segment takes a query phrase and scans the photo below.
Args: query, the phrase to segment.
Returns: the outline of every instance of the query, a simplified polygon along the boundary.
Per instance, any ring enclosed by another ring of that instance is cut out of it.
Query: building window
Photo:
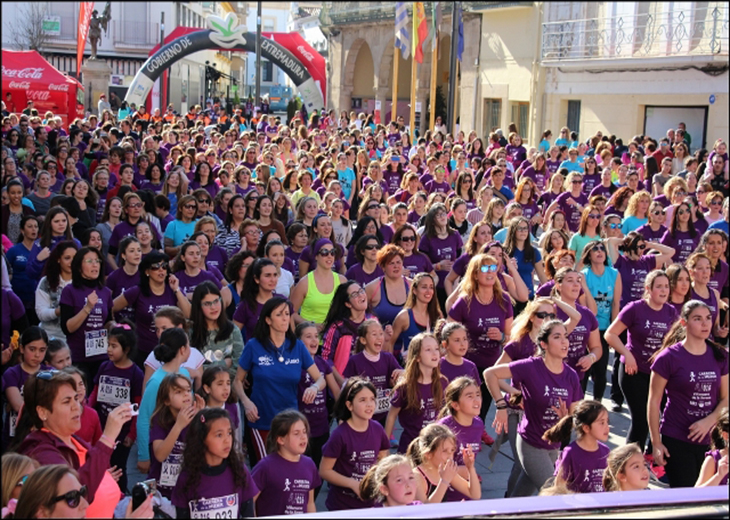
[[[572,131],[579,133],[580,129],[580,124],[581,100],[569,100],[568,104],[567,127]]]
[[[262,22],[262,31],[265,32],[275,32],[276,24],[276,20],[274,19],[263,19]]]
[[[501,99],[484,99],[484,130],[483,134],[486,138],[489,134],[489,133],[500,127],[501,115]]]
[[[524,140],[528,130],[528,125],[529,103],[523,103],[519,102],[512,104],[511,117],[512,115],[512,121],[517,127],[517,132]]]
[[[267,82],[273,82],[273,66],[272,62],[262,59],[262,81]]]

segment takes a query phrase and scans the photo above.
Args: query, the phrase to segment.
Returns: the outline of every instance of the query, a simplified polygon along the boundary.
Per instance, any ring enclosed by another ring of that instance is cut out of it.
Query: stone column
[[[112,70],[105,60],[101,59],[87,59],[82,66],[81,71],[83,75],[83,84],[85,91],[85,104],[88,111],[96,115],[99,98],[101,94],[108,94],[108,88],[110,81],[110,77]]]
[[[416,91],[416,102],[420,104],[421,108],[420,115],[419,136],[423,136],[428,128],[428,121],[426,117],[426,113],[428,109],[427,101],[430,93],[427,81],[423,87],[420,81]]]

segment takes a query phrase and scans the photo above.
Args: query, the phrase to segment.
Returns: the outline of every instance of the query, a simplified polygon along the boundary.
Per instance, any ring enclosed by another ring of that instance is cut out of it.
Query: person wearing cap
[[[110,110],[111,112],[111,106],[109,102],[107,101],[106,94],[102,93],[99,98],[98,105],[97,104],[98,113],[100,117],[104,110]]]
[[[337,249],[331,240],[324,238],[320,238],[310,246],[316,265],[315,269],[302,277],[292,291],[290,297],[294,312],[292,317],[296,325],[304,321],[314,322],[320,332],[328,312],[336,290],[339,285],[347,281],[346,277],[332,270],[336,259]]]

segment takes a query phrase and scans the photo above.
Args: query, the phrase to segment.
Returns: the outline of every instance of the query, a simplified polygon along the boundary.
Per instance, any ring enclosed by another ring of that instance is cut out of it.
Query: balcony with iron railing
[[[642,13],[633,15],[542,23],[542,40],[541,59],[545,65],[586,61],[660,58],[692,58],[705,57],[712,61],[716,59],[728,62],[728,5],[716,5],[708,7],[698,7],[694,9]]]

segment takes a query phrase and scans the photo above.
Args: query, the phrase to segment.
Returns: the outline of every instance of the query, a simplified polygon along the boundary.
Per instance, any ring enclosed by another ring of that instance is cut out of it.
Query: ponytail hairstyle
[[[353,347],[353,352],[356,354],[365,351],[365,342],[360,340],[365,340],[368,333],[369,328],[374,325],[378,325],[381,323],[375,319],[366,319],[358,326],[356,340],[355,344]]]
[[[467,376],[460,376],[450,382],[445,390],[444,399],[444,405],[441,410],[438,417],[440,419],[447,416],[456,416],[456,411],[451,405],[455,403],[458,403],[464,391],[470,386],[474,386],[478,389],[480,388],[480,384],[472,378]]]
[[[457,446],[455,434],[447,426],[437,423],[431,423],[422,429],[418,437],[411,442],[407,449],[406,455],[416,467],[424,462],[424,456],[437,450],[447,441],[451,441]]]
[[[377,392],[374,386],[369,380],[359,377],[352,377],[347,379],[338,398],[335,403],[333,410],[333,416],[337,419],[344,422],[350,419],[352,415],[346,404],[348,402],[353,402],[355,398],[361,391],[366,390],[371,391],[374,397],[377,397]]]
[[[538,333],[537,337],[538,351],[540,355],[544,357],[546,352],[542,344],[544,343],[547,344],[549,337],[553,330],[556,326],[560,326],[565,327],[565,323],[557,319],[553,319],[543,323]]]
[[[217,408],[204,408],[195,414],[188,427],[185,442],[181,471],[185,471],[189,478],[185,481],[184,492],[189,495],[195,491],[200,483],[200,477],[206,465],[206,459],[204,455],[206,438],[213,422],[219,419],[226,419],[230,424],[233,440],[232,448],[226,460],[233,475],[234,485],[237,490],[242,490],[246,488],[246,471],[244,467],[244,457],[239,448],[229,414],[225,409]],[[172,376],[183,377],[178,374],[170,374],[165,377],[165,381]],[[161,393],[163,388],[161,383],[159,392]]]
[[[636,443],[631,443],[612,450],[607,459],[607,466],[604,471],[602,484],[605,491],[620,491],[620,484],[618,479],[618,475],[625,472],[625,467],[629,459],[635,455],[642,455],[642,452]]]
[[[124,319],[118,322],[113,322],[109,327],[109,339],[114,338],[121,346],[126,356],[131,359],[136,351],[137,341],[137,337],[134,325],[128,320]]]
[[[728,408],[724,408],[721,413],[717,423],[711,433],[711,446],[713,449],[720,450],[727,447],[727,442],[723,438],[722,433],[728,433],[729,431]]]
[[[554,297],[560,294],[558,288],[558,284],[562,284],[563,281],[567,275],[572,272],[579,272],[571,267],[562,267],[556,272],[554,277],[555,283],[551,291],[551,296]]]
[[[573,413],[565,416],[555,425],[544,433],[542,439],[550,443],[565,442],[570,441],[571,430],[576,430],[578,439],[581,439],[585,434],[584,427],[590,427],[604,412],[608,414],[607,410],[599,401],[585,399],[579,402],[576,407]]]
[[[219,373],[224,373],[230,379],[230,375],[227,369],[220,365],[208,365],[205,369],[202,375],[201,382],[201,386],[199,390],[199,395],[207,402],[210,393],[205,390],[205,386],[211,387],[216,378]],[[227,401],[230,404],[236,402],[235,396],[232,390]]]
[[[443,319],[439,319],[434,328],[434,333],[439,341],[440,344],[448,343],[450,338],[453,333],[459,330],[467,331],[466,327],[462,323],[458,322],[451,322]]]
[[[292,409],[288,409],[278,413],[273,419],[266,441],[266,449],[268,454],[275,453],[279,451],[278,439],[285,437],[289,434],[294,424],[300,421],[303,423],[308,438],[310,434],[310,428],[308,420],[306,416],[297,410]]]
[[[648,274],[645,280],[644,285],[644,291],[642,299],[648,301],[650,297],[650,291],[652,290],[657,279],[661,277],[667,278],[667,282],[670,283],[669,277],[666,272],[662,269],[655,269]]]
[[[618,248],[621,253],[627,253],[632,251],[636,251],[637,246],[640,242],[645,241],[645,239],[642,234],[637,231],[631,231],[624,237]]]
[[[186,333],[183,329],[173,328],[163,331],[160,337],[160,343],[154,349],[155,358],[163,364],[172,361],[177,355],[180,350],[188,345],[188,337]]]
[[[384,501],[386,497],[381,488],[387,486],[389,473],[395,468],[402,465],[407,465],[412,469],[411,463],[407,457],[399,454],[391,454],[371,466],[360,483],[360,495],[362,500],[380,502]]]
[[[667,348],[685,340],[687,331],[686,324],[689,319],[691,314],[698,308],[703,308],[710,312],[709,306],[704,302],[697,300],[691,300],[683,305],[680,315],[680,319],[676,320],[665,337],[662,346],[651,357],[649,362],[653,363],[659,354]],[[727,361],[727,351],[713,340],[708,339],[704,341],[712,350],[715,360],[723,362]]]
[[[431,333],[422,332],[414,336],[409,343],[404,372],[404,377],[400,378],[393,391],[397,390],[405,393],[405,410],[420,410],[420,400],[418,388],[418,379],[420,375],[419,359],[424,341],[429,338],[434,340],[438,345],[438,341],[435,335]],[[438,363],[432,370],[431,379],[431,390],[435,407],[441,407],[443,398],[443,389],[441,385],[441,375]]]

